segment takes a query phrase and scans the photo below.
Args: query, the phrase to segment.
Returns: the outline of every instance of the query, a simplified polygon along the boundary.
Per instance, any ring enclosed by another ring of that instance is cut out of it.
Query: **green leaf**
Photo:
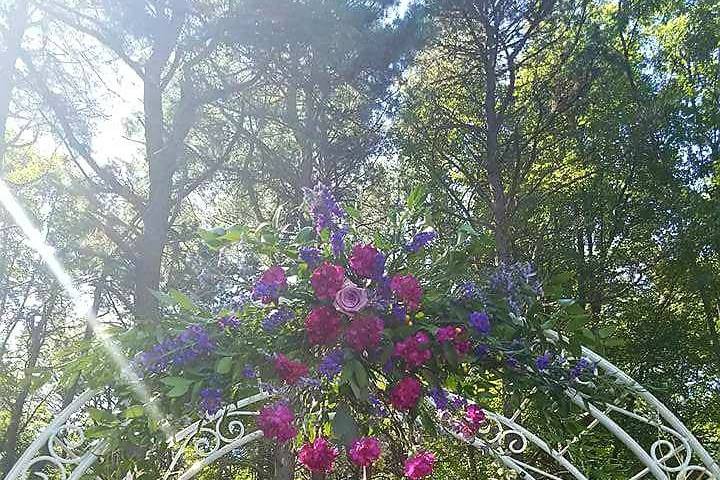
[[[193,383],[193,381],[189,380],[179,377],[168,377],[161,379],[161,382],[170,387],[171,387],[167,395],[171,398],[176,398],[185,395],[188,391]]]
[[[232,357],[221,357],[217,362],[215,367],[215,371],[219,374],[226,374],[230,372],[232,367]]]
[[[341,404],[337,408],[332,423],[332,428],[335,435],[344,445],[349,446],[354,439],[358,437],[359,429],[357,423],[346,406]]]
[[[141,405],[135,405],[130,407],[129,407],[123,412],[123,416],[128,419],[138,418],[144,415],[144,407]]]
[[[171,289],[169,292],[170,297],[174,299],[177,304],[182,309],[186,311],[195,311],[196,309],[195,305],[189,297],[181,292],[175,289]]]
[[[117,423],[117,418],[112,413],[108,411],[95,408],[90,408],[88,411],[90,418],[94,421],[99,424],[113,424]]]
[[[414,210],[424,201],[427,196],[427,191],[425,185],[418,185],[413,188],[407,199],[407,205],[410,210]]]

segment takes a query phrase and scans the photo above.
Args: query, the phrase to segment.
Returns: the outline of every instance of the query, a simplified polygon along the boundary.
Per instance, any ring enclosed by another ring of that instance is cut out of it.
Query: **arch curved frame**
[[[628,480],[656,479],[663,480],[720,480],[720,465],[681,421],[651,393],[606,359],[584,346],[581,353],[596,365],[595,375],[607,375],[626,387],[636,407],[629,411],[618,402],[595,405],[570,387],[565,392],[586,419],[587,425],[583,432],[561,445],[551,445],[542,436],[521,424],[522,406],[509,418],[495,412],[486,411],[488,421],[473,438],[465,437],[451,426],[439,411],[437,421],[441,429],[454,438],[469,444],[527,480],[591,480],[589,476],[573,463],[570,452],[571,447],[598,427],[603,427],[625,446],[639,462],[638,472],[628,474]],[[258,415],[256,405],[271,397],[268,393],[261,392],[231,404],[214,415],[203,417],[176,433],[169,443],[175,454],[162,480],[188,480],[220,458],[263,437],[261,431],[247,429],[244,420]],[[50,465],[60,480],[77,480],[91,475],[92,465],[107,452],[107,444],[101,440],[87,441],[76,419],[98,391],[88,390],[80,395],[51,422],[33,441],[6,476],[5,480],[26,479],[37,464]],[[643,446],[622,427],[630,421],[656,429],[659,437],[650,445]],[[533,465],[527,454],[532,449],[544,458],[542,464]],[[189,449],[194,451],[196,460],[185,466],[185,456]],[[551,340],[559,338],[556,332],[547,332]],[[41,472],[32,472],[39,478],[50,478]],[[555,467],[551,472],[548,465]]]

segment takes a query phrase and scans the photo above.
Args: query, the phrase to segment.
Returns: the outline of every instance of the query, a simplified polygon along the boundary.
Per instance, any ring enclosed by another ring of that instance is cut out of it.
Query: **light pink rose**
[[[357,286],[351,282],[346,282],[343,287],[339,290],[335,296],[334,307],[341,312],[349,315],[353,315],[363,309],[368,304],[368,297],[367,290]]]

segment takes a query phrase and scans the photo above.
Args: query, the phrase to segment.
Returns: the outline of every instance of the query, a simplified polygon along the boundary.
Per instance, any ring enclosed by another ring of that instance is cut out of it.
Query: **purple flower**
[[[490,277],[490,288],[498,294],[505,297],[511,311],[516,314],[521,314],[523,309],[534,301],[543,294],[542,286],[537,278],[537,274],[532,265],[526,262],[520,262],[509,264],[502,264],[498,268]]]
[[[451,409],[456,410],[464,409],[467,405],[467,400],[462,397],[458,396],[453,396],[450,400],[449,404]]]
[[[290,310],[285,308],[280,308],[282,309],[274,310],[264,318],[261,325],[264,331],[271,332],[279,328],[295,317],[294,312]]]
[[[342,367],[344,359],[344,355],[343,351],[338,349],[331,352],[323,358],[317,368],[318,372],[320,373],[328,379],[331,380],[342,371]]]
[[[241,321],[234,315],[226,315],[218,320],[218,323],[221,328],[229,328],[233,329],[237,328],[241,325]]]
[[[186,329],[176,336],[165,339],[137,356],[137,362],[147,371],[153,373],[160,373],[173,366],[177,367],[182,366],[200,357],[208,354],[215,349],[215,342],[201,325],[190,325]]]
[[[549,352],[545,352],[544,354],[537,357],[535,363],[536,368],[540,371],[544,371],[548,369],[553,359],[553,355]]]
[[[414,235],[413,239],[409,243],[405,245],[405,249],[409,252],[413,253],[417,253],[418,251],[437,238],[437,233],[433,231],[423,231],[425,232],[420,232]]]
[[[333,231],[337,230],[342,220],[345,216],[345,212],[341,209],[330,189],[322,183],[318,183],[313,189],[305,188],[304,191],[305,200],[308,205],[315,224],[316,231],[319,232],[327,228]]]
[[[476,283],[472,281],[468,281],[463,283],[458,286],[458,292],[460,299],[465,300],[473,300],[478,299],[482,296],[480,287]]]
[[[489,354],[490,349],[488,345],[484,344],[479,344],[474,348],[474,352],[477,358],[481,360],[482,360],[486,358]]]
[[[448,398],[447,391],[441,387],[437,386],[431,389],[429,393],[432,398],[435,405],[438,410],[447,410],[449,401]]]
[[[396,323],[401,325],[405,324],[407,315],[407,311],[406,307],[400,304],[393,304],[392,311],[392,316]]]
[[[247,379],[253,379],[257,377],[257,373],[254,367],[255,366],[249,365],[251,364],[246,364],[243,369],[242,372],[243,377]]]
[[[510,368],[514,370],[520,369],[521,368],[521,364],[513,354],[511,354],[507,356],[506,361],[506,365]]]
[[[385,417],[388,415],[388,411],[384,403],[374,395],[369,395],[368,401],[370,403],[373,415],[380,417]]]
[[[592,362],[588,359],[582,356],[576,363],[574,367],[570,370],[569,375],[571,379],[577,379],[581,375],[587,370],[589,370],[592,366]]]
[[[200,407],[202,411],[209,415],[213,415],[219,411],[222,405],[222,394],[221,390],[214,388],[205,388],[200,391]]]
[[[320,250],[314,247],[299,247],[299,256],[311,269],[317,266],[322,262]]]
[[[348,228],[345,226],[333,231],[330,238],[330,242],[332,249],[334,257],[340,257],[343,252],[344,252],[345,246],[344,238],[348,232]]]
[[[490,334],[491,329],[490,318],[486,312],[482,312],[472,311],[469,316],[469,323],[472,328],[474,328],[479,335],[486,336]]]

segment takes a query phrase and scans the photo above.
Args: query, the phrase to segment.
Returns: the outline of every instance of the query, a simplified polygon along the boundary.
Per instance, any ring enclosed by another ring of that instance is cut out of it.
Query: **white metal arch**
[[[438,423],[447,433],[489,455],[502,465],[517,472],[526,480],[544,479],[557,480],[592,480],[573,463],[570,453],[571,447],[598,427],[603,427],[624,445],[638,459],[639,471],[628,473],[628,480],[656,479],[663,480],[720,480],[720,466],[681,421],[655,397],[626,374],[605,359],[588,348],[582,348],[583,355],[595,363],[598,375],[607,375],[627,388],[636,405],[631,412],[617,402],[595,405],[575,390],[568,388],[566,393],[578,408],[578,413],[587,417],[588,424],[583,432],[562,445],[550,445],[542,436],[521,424],[523,406],[510,418],[486,410],[488,420],[474,438],[467,438],[452,428],[442,413],[438,414]],[[253,406],[268,398],[269,394],[262,392],[234,403],[212,416],[200,419],[175,434],[170,444],[175,453],[163,480],[188,480],[219,458],[262,437],[262,431],[247,429],[243,420],[259,413]],[[43,430],[21,456],[4,480],[26,479],[36,464],[53,466],[54,474],[61,480],[76,480],[87,477],[94,478],[90,467],[106,452],[107,446],[103,441],[86,441],[75,419],[97,392],[87,391],[80,395]],[[642,445],[623,428],[629,421],[656,428],[659,437],[650,445]],[[542,465],[532,465],[527,454],[532,449],[546,458]],[[190,447],[198,459],[187,466],[183,457]],[[35,471],[37,477],[47,479],[47,475]],[[557,334],[549,332],[549,337],[557,340]],[[548,472],[549,464],[557,467]]]

